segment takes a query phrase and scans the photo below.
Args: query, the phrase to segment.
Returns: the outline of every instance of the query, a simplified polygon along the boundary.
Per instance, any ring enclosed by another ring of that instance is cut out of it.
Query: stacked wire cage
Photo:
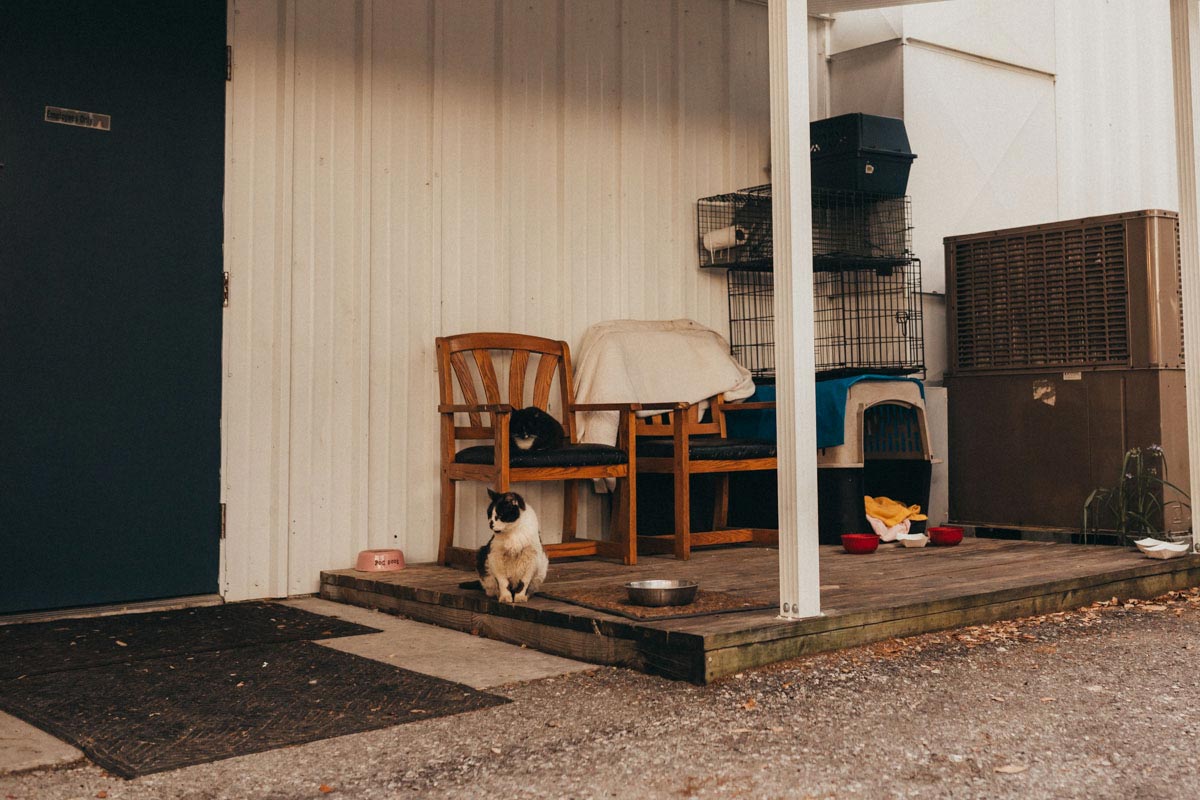
[[[846,190],[814,189],[812,197],[813,221],[814,326],[817,374],[822,378],[868,373],[904,375],[924,372],[924,344],[920,262],[912,252],[911,202],[907,196],[893,196]]]
[[[924,374],[924,348],[920,261],[912,253],[911,203],[908,197],[814,187],[812,194],[813,243],[814,341],[817,378],[826,378],[868,373],[899,375]],[[775,377],[770,185],[702,199],[698,204],[698,226],[701,266],[727,268],[731,349],[735,358],[759,380]]]

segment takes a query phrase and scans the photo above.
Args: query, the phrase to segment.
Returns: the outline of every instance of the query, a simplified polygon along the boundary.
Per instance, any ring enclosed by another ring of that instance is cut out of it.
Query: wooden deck
[[[349,569],[321,573],[321,597],[379,609],[593,663],[618,665],[701,683],[748,668],[811,653],[941,629],[1069,609],[1110,597],[1151,597],[1169,590],[1200,585],[1200,555],[1161,561],[1119,548],[966,538],[959,547],[907,549],[886,545],[870,556],[851,556],[834,546],[821,547],[822,616],[798,621],[781,620],[773,609],[659,621],[637,621],[538,596],[521,606],[503,606],[476,592],[457,587],[472,574],[433,565],[416,565],[395,573],[364,573]],[[610,586],[645,578],[688,578],[698,580],[702,589],[733,591],[758,601],[778,603],[777,551],[768,548],[738,547],[697,552],[685,563],[668,556],[642,557],[634,568],[600,560],[552,564],[545,588]]]

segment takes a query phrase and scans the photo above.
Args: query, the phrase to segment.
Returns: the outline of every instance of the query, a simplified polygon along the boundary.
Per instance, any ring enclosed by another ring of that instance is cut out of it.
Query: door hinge
[[[232,81],[232,49],[231,45],[227,45],[226,50],[226,81]]]
[[[225,540],[226,536],[227,507],[226,503],[220,503],[220,533],[219,535],[221,540]]]
[[[223,292],[222,296],[223,300],[223,307],[229,307],[230,303],[230,273],[226,270],[223,274]]]

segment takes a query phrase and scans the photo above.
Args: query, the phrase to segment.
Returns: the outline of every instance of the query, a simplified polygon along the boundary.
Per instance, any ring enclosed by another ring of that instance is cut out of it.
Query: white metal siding
[[[481,0],[232,0],[234,75],[230,94],[225,251],[234,291],[225,321],[224,490],[229,513],[224,578],[227,599],[314,591],[320,569],[348,566],[362,547],[399,546],[413,562],[433,559],[437,541],[438,469],[434,336],[473,330],[515,330],[577,341],[588,324],[605,319],[690,317],[723,331],[727,314],[723,274],[696,269],[694,202],[698,197],[770,180],[766,7],[734,0],[485,2]],[[479,494],[460,492],[458,542],[477,545],[482,535]],[[530,491],[551,541],[560,521],[561,491]],[[598,528],[599,500],[583,504],[585,530]]]
[[[1062,0],[1056,3],[1058,172],[1061,219],[1149,208],[1179,209],[1176,163],[1169,5],[1168,0],[1114,0],[1084,3]]]

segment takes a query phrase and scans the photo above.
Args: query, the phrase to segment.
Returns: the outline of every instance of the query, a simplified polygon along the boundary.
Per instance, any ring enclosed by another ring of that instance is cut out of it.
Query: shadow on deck
[[[472,574],[434,565],[415,565],[396,573],[372,573],[344,570],[322,572],[320,593],[323,598],[374,608],[588,662],[628,667],[701,684],[745,669],[817,652],[850,647],[888,638],[1075,608],[1112,596],[1144,598],[1200,584],[1200,555],[1164,561],[1148,559],[1133,551],[1108,547],[966,538],[959,547],[907,549],[886,545],[870,556],[851,556],[834,546],[821,546],[822,616],[796,621],[779,619],[774,609],[655,621],[638,621],[539,596],[520,606],[501,605],[478,592],[457,587]],[[634,568],[603,561],[553,563],[544,589],[616,587],[630,580],[654,578],[695,579],[703,589],[735,592],[757,602],[778,603],[778,569],[775,549],[735,547],[697,552],[685,563],[666,556],[642,557]]]

